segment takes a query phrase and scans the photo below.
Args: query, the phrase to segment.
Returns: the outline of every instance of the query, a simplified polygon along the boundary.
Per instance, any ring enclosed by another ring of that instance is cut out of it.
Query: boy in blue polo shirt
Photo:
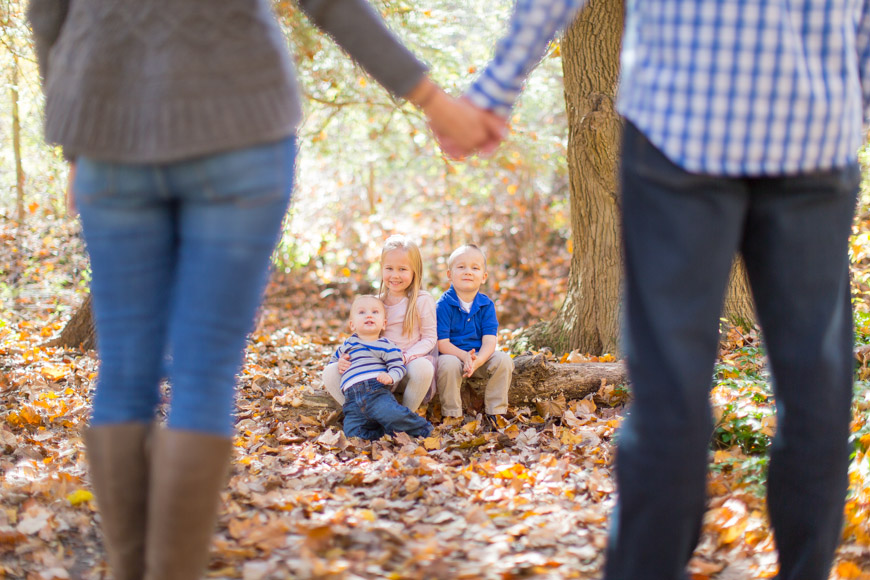
[[[487,278],[486,258],[482,250],[473,244],[466,244],[456,249],[448,259],[448,278],[451,282],[451,287],[437,302],[436,308],[439,357],[437,362],[436,383],[442,406],[442,415],[446,417],[463,417],[460,389],[465,378],[474,377],[488,377],[485,390],[485,409],[490,426],[496,426],[495,416],[504,414],[507,410],[509,388],[512,376],[513,362],[507,353],[496,350],[498,325],[493,301],[478,291]]]

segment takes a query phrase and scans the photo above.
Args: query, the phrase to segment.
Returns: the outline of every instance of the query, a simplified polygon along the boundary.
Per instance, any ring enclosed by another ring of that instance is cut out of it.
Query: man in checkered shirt
[[[618,505],[614,513],[605,577],[610,580],[685,579],[687,563],[698,540],[705,508],[705,478],[712,421],[708,395],[718,344],[718,320],[735,250],[744,256],[775,381],[779,428],[770,451],[768,505],[780,558],[779,579],[826,580],[841,531],[849,455],[848,444],[853,371],[851,314],[847,246],[860,176],[856,153],[864,143],[870,91],[870,0],[627,0],[618,109],[625,118],[621,167],[625,278],[625,345],[635,401],[620,433],[617,463]],[[569,22],[583,0],[518,0],[507,36],[497,45],[495,57],[465,95],[503,125],[528,75],[557,31]]]

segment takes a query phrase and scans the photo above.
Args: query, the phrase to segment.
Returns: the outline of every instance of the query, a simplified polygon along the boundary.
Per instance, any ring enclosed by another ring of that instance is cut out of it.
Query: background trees
[[[621,0],[591,0],[565,35],[562,50],[566,107],[569,127],[568,158],[570,185],[572,244],[571,264],[565,299],[560,310],[553,319],[532,330],[530,336],[534,344],[551,346],[556,353],[571,350],[597,354],[618,352],[619,320],[619,283],[621,270],[617,171],[621,121],[615,109],[624,6]]]
[[[306,121],[302,128],[298,188],[283,239],[275,258],[278,270],[301,272],[322,284],[376,282],[375,266],[381,242],[392,233],[406,233],[420,240],[427,268],[425,286],[443,288],[444,258],[455,245],[472,240],[489,250],[492,272],[487,291],[500,301],[503,324],[514,326],[547,321],[529,332],[529,345],[599,354],[618,351],[619,232],[616,169],[620,124],[614,108],[623,7],[618,0],[593,0],[533,74],[511,119],[512,137],[492,158],[457,164],[439,156],[419,113],[409,106],[400,106],[306,21],[293,2],[280,0],[273,3],[295,54],[308,104]],[[61,203],[65,169],[58,150],[41,144],[40,91],[21,0],[0,0],[0,55],[10,91],[4,104],[0,97],[0,138],[10,144],[0,155],[0,219],[44,227],[76,228]],[[511,6],[510,0],[465,3],[454,0],[430,0],[423,9],[400,0],[379,0],[374,3],[398,34],[431,65],[432,77],[459,94],[489,57],[494,40],[501,34]],[[17,299],[16,276],[40,269],[23,250],[9,265],[0,265],[7,278],[0,286],[7,298]],[[45,288],[43,298],[87,286],[87,268],[74,268],[62,288]],[[752,318],[745,291],[731,294],[730,302],[740,318]],[[76,319],[76,327],[88,331],[87,311]],[[71,332],[65,343],[78,344],[86,336]],[[59,315],[69,307],[62,301],[56,301]]]

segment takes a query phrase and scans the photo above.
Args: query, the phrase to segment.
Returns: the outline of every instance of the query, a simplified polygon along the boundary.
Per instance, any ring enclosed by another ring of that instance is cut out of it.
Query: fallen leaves
[[[483,432],[480,416],[436,421],[436,429],[428,439],[413,439],[403,434],[373,442],[345,438],[332,407],[312,411],[306,406],[311,394],[321,392],[318,375],[344,324],[337,314],[350,292],[332,292],[313,310],[308,287],[289,287],[293,299],[277,299],[275,287],[248,349],[239,391],[234,470],[223,497],[209,577],[253,580],[358,578],[439,579],[591,578],[600,576],[610,514],[616,495],[612,470],[615,434],[621,420],[626,391],[605,383],[595,394],[579,401],[556,398],[517,408],[497,420],[497,432]],[[103,579],[106,575],[105,555],[99,539],[96,506],[88,484],[80,434],[85,423],[97,365],[91,356],[40,347],[47,327],[30,320],[2,320],[0,330],[0,577]],[[776,574],[776,555],[762,500],[743,481],[762,468],[737,444],[715,450],[709,486],[711,497],[700,544],[689,566],[693,579],[766,578]],[[761,355],[745,356],[746,336],[731,333],[720,371],[730,388],[714,388],[714,409],[730,434],[742,437],[739,427],[770,438],[776,427],[767,395],[746,378],[764,371]],[[863,430],[855,439],[863,448],[853,464],[852,489],[846,513],[846,543],[835,576],[868,580],[866,549],[870,544],[870,465],[865,454],[870,438]],[[855,415],[853,430],[866,429],[867,400]],[[297,333],[293,316],[303,316],[310,331]],[[569,353],[564,362],[579,362],[580,353]]]

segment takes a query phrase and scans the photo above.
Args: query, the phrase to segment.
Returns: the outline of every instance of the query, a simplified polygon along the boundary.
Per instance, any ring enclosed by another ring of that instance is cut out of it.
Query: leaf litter
[[[207,578],[278,579],[443,579],[600,578],[609,516],[615,501],[613,470],[615,435],[625,412],[612,386],[604,385],[597,396],[578,401],[552,400],[510,410],[495,432],[484,432],[482,417],[439,421],[437,403],[428,406],[437,428],[429,438],[414,439],[402,434],[371,442],[343,436],[338,415],[329,404],[311,405],[323,393],[318,378],[328,354],[344,335],[343,319],[353,288],[337,288],[312,308],[309,297],[317,294],[317,281],[283,276],[273,282],[257,329],[251,337],[240,382],[232,474],[225,489]],[[62,309],[24,292],[1,304],[0,342],[0,578],[85,580],[109,578],[81,438],[98,369],[94,354],[39,346],[62,326]],[[747,476],[750,457],[736,444],[711,453],[710,502],[699,545],[689,565],[691,579],[770,578],[776,574],[776,554],[763,500]],[[865,454],[870,437],[858,434],[864,442],[850,475],[853,489],[847,506],[845,539],[831,578],[870,578],[870,482]],[[737,355],[756,338],[733,330],[724,339],[722,357],[735,384],[765,366],[761,354],[749,359]],[[716,415],[723,420],[742,411],[732,407],[736,398],[720,391]],[[861,431],[869,404],[864,400],[857,405],[853,431]],[[769,405],[750,382],[733,387]],[[572,353],[561,362],[573,362],[584,355]],[[45,273],[29,274],[42,283]],[[763,424],[769,436],[776,424]]]

